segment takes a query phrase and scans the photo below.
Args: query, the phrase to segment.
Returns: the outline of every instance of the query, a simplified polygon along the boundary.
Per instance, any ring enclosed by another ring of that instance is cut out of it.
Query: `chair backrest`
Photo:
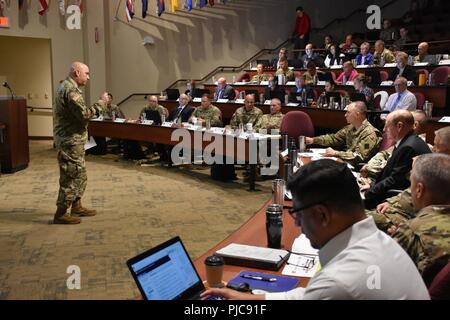
[[[394,145],[396,141],[390,138],[389,137],[386,132],[383,132],[383,138],[382,142],[380,146],[380,151],[384,151],[388,149]]]
[[[380,100],[379,106],[381,110],[383,110],[388,100],[389,96],[389,94],[385,91],[380,91],[374,94],[374,96],[375,100],[379,95],[381,97]]]
[[[240,91],[239,91],[236,89],[234,89],[235,93],[235,99],[239,99],[240,97]]]
[[[375,110],[381,110],[381,105],[380,107],[381,99],[381,95],[376,95],[375,94],[373,103]]]
[[[380,80],[383,81],[387,81],[389,78],[389,73],[387,71],[381,70],[380,71]]]
[[[297,141],[299,136],[303,136],[312,137],[314,136],[314,127],[311,119],[308,114],[302,111],[291,111],[286,114],[283,119],[281,125],[281,132],[287,134],[291,138],[295,138]]]
[[[244,81],[248,82],[252,79],[250,79],[250,74],[244,71],[245,72],[241,72],[238,76],[236,81],[238,82],[242,82]]]
[[[450,300],[450,261],[434,278],[431,284],[428,289],[430,296],[432,300]]]
[[[448,82],[448,78],[450,71],[450,67],[444,66],[440,66],[433,70],[432,73],[435,85],[436,84],[447,84]]]
[[[415,98],[416,96],[417,104],[417,109],[422,110],[425,102],[425,95],[423,93],[419,92],[414,92]]]

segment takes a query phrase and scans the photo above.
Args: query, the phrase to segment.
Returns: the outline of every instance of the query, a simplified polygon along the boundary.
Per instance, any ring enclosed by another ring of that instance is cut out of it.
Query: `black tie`
[[[183,107],[181,106],[179,106],[176,113],[175,119],[177,119],[180,115],[183,109]]]

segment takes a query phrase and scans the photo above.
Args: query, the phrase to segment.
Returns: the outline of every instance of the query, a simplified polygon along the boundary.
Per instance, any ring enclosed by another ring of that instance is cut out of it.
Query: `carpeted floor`
[[[120,160],[114,155],[86,157],[89,181],[84,200],[84,205],[97,209],[100,214],[91,218],[84,218],[82,224],[73,226],[52,225],[58,186],[58,170],[55,152],[52,148],[52,142],[34,141],[30,144],[31,160],[29,168],[12,175],[1,175],[0,180],[0,299],[132,299],[139,294],[125,264],[127,259],[177,235],[181,237],[193,260],[233,232],[258,210],[270,196],[270,181],[258,182],[259,192],[248,192],[242,180],[235,183],[220,183],[209,179],[209,169],[200,166],[190,167],[163,168],[158,166],[139,166],[132,162]],[[81,290],[68,290],[66,282],[69,276],[67,268],[73,265],[79,266],[81,271]]]

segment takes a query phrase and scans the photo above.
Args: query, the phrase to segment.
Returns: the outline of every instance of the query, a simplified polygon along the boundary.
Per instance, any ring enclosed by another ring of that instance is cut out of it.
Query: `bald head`
[[[414,120],[414,129],[415,133],[419,135],[425,132],[425,127],[428,119],[424,111],[420,110],[416,110],[411,112],[413,116]]]
[[[418,52],[419,56],[425,56],[428,54],[429,44],[427,42],[423,42],[418,45]]]
[[[438,153],[442,153],[450,155],[450,126],[447,126],[436,131],[435,134],[434,144],[433,148],[433,152]]]
[[[345,115],[347,122],[348,123],[352,125],[356,128],[360,128],[363,123],[366,119],[367,108],[364,102],[358,101],[359,102],[354,102],[348,105],[347,111]]]
[[[396,141],[400,141],[407,135],[413,131],[414,127],[414,118],[411,112],[404,110],[398,110],[389,114],[386,119],[385,127],[385,131],[391,139]]]
[[[73,62],[70,68],[69,76],[79,85],[77,86],[85,86],[90,78],[89,69],[87,65],[81,62]]]

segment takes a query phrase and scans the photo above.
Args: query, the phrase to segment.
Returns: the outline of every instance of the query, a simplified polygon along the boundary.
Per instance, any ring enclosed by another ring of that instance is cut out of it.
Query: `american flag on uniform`
[[[135,14],[134,10],[134,6],[131,0],[127,0],[125,1],[126,7],[126,13],[127,21],[130,22],[133,18]]]

